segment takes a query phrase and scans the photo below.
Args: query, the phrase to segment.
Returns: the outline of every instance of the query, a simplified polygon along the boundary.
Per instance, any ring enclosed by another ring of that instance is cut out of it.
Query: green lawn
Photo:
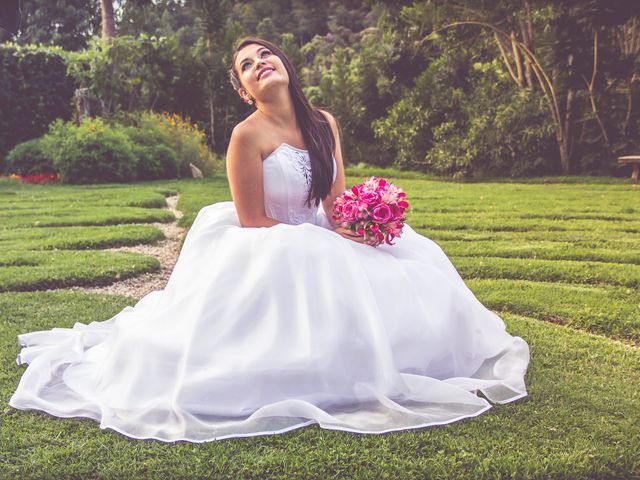
[[[95,284],[157,268],[149,257],[94,250],[115,246],[157,242],[163,235],[150,222],[172,220],[162,209],[164,196],[179,192],[183,226],[190,225],[201,206],[231,198],[224,178],[97,186],[31,186],[0,180],[0,391],[0,478],[403,478],[640,478],[640,288],[640,191],[629,186],[626,179],[565,177],[534,179],[521,182],[448,183],[415,174],[381,170],[367,172],[396,180],[406,191],[411,206],[407,223],[442,246],[476,295],[488,307],[498,311],[512,334],[522,336],[531,346],[531,362],[526,379],[529,396],[512,404],[497,406],[481,416],[446,426],[372,436],[329,431],[313,426],[279,435],[200,444],[133,441],[111,431],[102,431],[92,420],[58,419],[36,412],[17,412],[6,405],[24,369],[15,365],[17,333],[107,319],[135,300],[128,298],[68,291],[44,292],[49,287]],[[349,185],[368,173],[350,167]]]

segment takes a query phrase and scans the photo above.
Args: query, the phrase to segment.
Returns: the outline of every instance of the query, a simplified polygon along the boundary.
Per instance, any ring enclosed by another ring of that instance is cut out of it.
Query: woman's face
[[[237,54],[235,64],[236,70],[242,86],[239,91],[240,95],[246,100],[252,97],[258,100],[262,99],[268,91],[279,85],[288,85],[289,77],[285,67],[281,59],[266,47],[258,44],[249,44],[242,48]]]

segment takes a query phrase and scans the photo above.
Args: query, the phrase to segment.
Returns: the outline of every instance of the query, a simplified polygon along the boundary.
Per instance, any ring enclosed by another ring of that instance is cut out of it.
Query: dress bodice
[[[319,209],[323,209],[321,204],[317,207],[312,204],[310,208],[305,203],[311,184],[312,173],[310,159],[308,151],[294,147],[286,143],[282,143],[263,160],[263,176],[265,212],[267,216],[288,224],[317,223]],[[334,171],[333,176],[334,182],[336,177],[336,165],[334,157]]]

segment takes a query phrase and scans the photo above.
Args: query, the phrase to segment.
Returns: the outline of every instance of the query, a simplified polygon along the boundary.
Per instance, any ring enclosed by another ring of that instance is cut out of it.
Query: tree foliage
[[[346,163],[362,162],[463,177],[489,175],[524,175],[548,173],[616,173],[615,156],[640,152],[640,101],[640,2],[634,0],[443,0],[400,1],[224,0],[116,0],[117,37],[109,44],[89,38],[99,32],[99,0],[63,0],[59,2],[25,1],[25,26],[17,42],[45,42],[78,51],[65,56],[69,70],[78,85],[89,88],[97,112],[108,117],[118,111],[165,110],[189,116],[207,132],[210,145],[224,152],[232,127],[252,111],[229,87],[227,72],[235,41],[243,35],[257,35],[282,45],[296,67],[310,101],[333,112],[341,125]],[[45,26],[45,16],[62,20]]]

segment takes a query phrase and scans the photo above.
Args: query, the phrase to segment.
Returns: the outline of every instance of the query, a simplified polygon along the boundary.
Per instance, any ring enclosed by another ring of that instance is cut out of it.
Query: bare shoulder
[[[239,143],[245,143],[251,138],[255,136],[259,131],[258,127],[252,115],[234,126],[230,139],[230,142]]]
[[[260,128],[251,116],[240,122],[233,128],[228,145],[227,158],[233,161],[248,158],[246,157],[260,158],[260,144],[259,140],[261,136]]]
[[[329,122],[333,130],[334,128],[334,131],[337,127],[337,123],[333,115],[330,113],[324,110],[320,109],[318,109],[327,119]]]

